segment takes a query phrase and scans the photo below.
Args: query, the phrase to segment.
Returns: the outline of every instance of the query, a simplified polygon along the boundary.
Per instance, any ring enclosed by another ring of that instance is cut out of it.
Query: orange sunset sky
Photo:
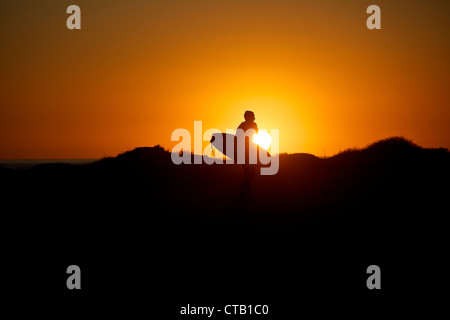
[[[43,158],[96,158],[113,155],[140,146],[160,145],[169,149],[179,142],[170,141],[172,131],[178,128],[193,130],[193,120],[203,120],[203,128],[232,129],[239,125],[246,109],[254,110],[259,129],[280,129],[280,152],[306,152],[321,156],[329,156],[349,147],[360,147],[388,136],[402,135],[425,147],[450,147],[450,62],[450,1],[377,0],[319,1],[307,0],[147,1],[81,1],[2,1],[0,5],[0,159]],[[71,3],[81,7],[81,30],[68,30],[66,9]],[[366,9],[371,3],[381,7],[381,30],[368,30]]]

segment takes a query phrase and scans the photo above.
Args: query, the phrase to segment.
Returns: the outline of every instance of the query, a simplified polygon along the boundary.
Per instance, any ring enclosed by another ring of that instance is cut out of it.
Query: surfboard
[[[213,146],[219,151],[226,156],[231,159],[235,162],[237,162],[238,146],[238,138],[236,135],[225,133],[213,133],[210,141]],[[249,150],[256,150],[257,158],[257,164],[261,164],[260,161],[260,151],[267,157],[271,156],[269,152],[260,147],[252,141],[249,141],[246,146],[247,150],[245,158],[245,163],[249,163]],[[242,145],[240,150],[245,150]]]

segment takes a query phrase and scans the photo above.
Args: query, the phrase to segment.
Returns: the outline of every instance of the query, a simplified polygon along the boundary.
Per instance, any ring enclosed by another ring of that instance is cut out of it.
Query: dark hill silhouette
[[[320,296],[319,288],[328,287],[332,290],[365,286],[365,268],[372,263],[381,264],[392,274],[398,271],[406,276],[390,283],[390,290],[416,289],[418,285],[407,281],[414,276],[414,265],[428,275],[427,285],[440,281],[431,266],[441,265],[448,237],[446,220],[450,177],[450,153],[445,149],[424,149],[403,138],[395,137],[376,142],[362,149],[351,149],[325,159],[308,154],[281,154],[278,175],[256,177],[253,198],[244,200],[237,196],[242,172],[239,165],[174,165],[171,161],[170,152],[159,146],[134,149],[114,157],[83,165],[52,164],[40,165],[27,170],[1,169],[2,194],[3,214],[7,231],[22,256],[30,255],[33,262],[45,256],[72,264],[75,258],[93,263],[103,273],[111,265],[126,273],[128,282],[121,284],[123,290],[133,293],[130,282],[157,290],[171,302],[175,296],[205,299],[205,294],[218,296],[232,293],[233,300],[248,296],[284,300],[283,308],[299,305],[296,298],[287,293],[300,286],[312,296]],[[93,289],[114,292],[119,284],[112,286],[105,278],[96,279]],[[153,268],[148,279],[135,271],[136,265]],[[107,256],[107,263],[98,256]],[[354,301],[355,297],[347,297],[348,301]]]
[[[62,220],[61,209],[78,215],[81,221],[89,219],[88,225],[102,222],[115,223],[115,217],[121,217],[123,223],[130,223],[130,228],[151,222],[155,224],[169,221],[173,227],[179,225],[197,227],[204,225],[225,228],[240,226],[303,227],[314,222],[322,228],[333,228],[337,223],[347,227],[355,223],[362,224],[370,222],[371,227],[376,228],[375,224],[387,230],[392,226],[416,222],[421,217],[426,217],[423,223],[439,220],[448,193],[449,163],[450,155],[447,149],[424,149],[404,138],[396,137],[376,142],[362,149],[350,149],[325,159],[306,154],[280,154],[280,171],[275,176],[257,176],[255,183],[255,196],[250,199],[241,199],[238,195],[238,186],[242,178],[242,168],[238,165],[173,165],[169,152],[160,146],[139,148],[85,165],[51,164],[39,165],[27,170],[11,170],[3,169],[0,173],[7,187],[3,194],[23,206],[25,212],[36,212],[35,204],[46,202],[45,210],[50,220],[53,214]]]
[[[272,212],[285,212],[277,215],[277,221],[288,217],[297,221],[307,217],[329,214],[333,215],[341,209],[345,211],[361,202],[376,207],[399,204],[389,202],[404,196],[423,195],[414,200],[437,198],[446,189],[441,187],[448,177],[449,152],[445,149],[424,149],[401,137],[395,137],[376,142],[362,149],[349,149],[325,160],[308,154],[280,154],[280,172],[274,176],[259,176],[255,182],[255,198],[243,202],[236,194],[241,177],[241,168],[237,165],[173,165],[169,152],[160,146],[139,148],[85,165],[51,164],[39,165],[24,171],[3,169],[0,173],[7,186],[27,186],[28,196],[41,197],[39,190],[48,190],[49,194],[68,199],[76,195],[81,204],[85,197],[94,196],[101,200],[101,208],[114,211],[120,208],[115,204],[110,208],[109,199],[124,200],[123,209],[150,200],[163,203],[173,198],[188,208],[196,208],[195,216],[202,215],[207,219],[232,217],[237,208],[251,206],[255,212],[265,212],[264,217],[274,216]],[[249,219],[257,225],[264,221],[259,215]],[[177,209],[165,208],[164,212],[177,214]],[[214,214],[206,209],[216,207]],[[7,187],[6,194],[13,189]],[[128,197],[134,199],[130,204]],[[239,212],[236,217],[243,218]],[[408,207],[408,202],[401,205]]]

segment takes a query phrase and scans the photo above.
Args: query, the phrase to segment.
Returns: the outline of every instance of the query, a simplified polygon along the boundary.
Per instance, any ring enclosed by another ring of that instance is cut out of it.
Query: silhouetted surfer
[[[241,195],[251,195],[250,186],[252,180],[255,174],[256,169],[256,165],[247,163],[249,148],[247,140],[245,144],[246,156],[246,164],[243,165],[244,169],[244,178],[243,182],[240,187],[240,191]],[[251,111],[246,111],[244,114],[245,121],[240,124],[238,128],[243,130],[245,132],[248,130],[253,129],[258,134],[258,129],[257,124],[253,121],[255,121],[255,114]],[[249,138],[252,139],[252,137]]]

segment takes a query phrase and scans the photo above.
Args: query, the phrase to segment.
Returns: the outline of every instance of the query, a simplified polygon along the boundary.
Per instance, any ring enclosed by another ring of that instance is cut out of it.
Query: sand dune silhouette
[[[236,195],[242,172],[239,165],[174,165],[170,158],[170,152],[159,146],[139,148],[85,165],[53,164],[38,165],[28,170],[14,170],[2,169],[0,173],[7,187],[3,192],[19,203],[22,198],[42,199],[51,197],[46,212],[52,212],[52,207],[62,206],[70,211],[78,211],[82,215],[93,209],[94,213],[89,213],[89,219],[95,219],[98,212],[109,212],[112,216],[117,210],[142,211],[142,207],[148,207],[147,216],[152,218],[168,216],[185,218],[190,215],[220,222],[231,219],[235,223],[295,225],[306,219],[322,217],[346,216],[355,214],[359,217],[377,211],[377,217],[396,207],[396,214],[407,211],[427,210],[441,206],[448,190],[443,183],[448,180],[450,153],[445,149],[424,149],[401,137],[393,137],[376,142],[362,149],[349,149],[326,159],[307,154],[280,154],[280,172],[274,176],[258,176],[255,182],[255,194],[253,198],[242,200]],[[74,207],[68,208],[67,203],[72,203]]]
[[[368,307],[374,302],[371,295],[354,295],[365,288],[365,267],[376,262],[388,273],[402,274],[401,278],[383,278],[389,289],[384,293],[397,292],[413,294],[419,285],[426,292],[434,292],[433,284],[439,283],[433,266],[440,265],[448,238],[445,222],[450,173],[449,165],[450,153],[445,149],[424,149],[403,138],[395,137],[373,143],[364,149],[351,149],[325,159],[308,154],[280,154],[280,169],[277,175],[256,177],[253,199],[242,199],[237,195],[241,174],[239,165],[173,165],[168,151],[159,146],[135,149],[113,157],[82,165],[54,164],[39,165],[27,170],[1,169],[4,223],[8,227],[6,233],[14,244],[15,254],[29,261],[51,261],[55,265],[67,266],[75,261],[84,261],[83,268],[97,276],[87,281],[90,292],[101,293],[102,297],[112,297],[119,292],[133,293],[139,288],[151,288],[158,291],[170,310],[178,310],[173,304],[186,299],[202,299],[213,294],[216,300],[257,298],[279,304],[278,314],[294,312],[299,300],[289,292],[300,288],[309,294],[303,296],[303,302],[321,301],[324,289]],[[427,282],[413,282],[417,268],[427,276]],[[112,280],[118,273],[127,280],[119,283]],[[25,274],[30,263],[23,262],[21,272]],[[45,269],[46,279],[57,279]],[[15,277],[15,286],[20,288],[21,278]],[[24,277],[23,287],[29,285]],[[46,281],[41,285],[50,288]]]

